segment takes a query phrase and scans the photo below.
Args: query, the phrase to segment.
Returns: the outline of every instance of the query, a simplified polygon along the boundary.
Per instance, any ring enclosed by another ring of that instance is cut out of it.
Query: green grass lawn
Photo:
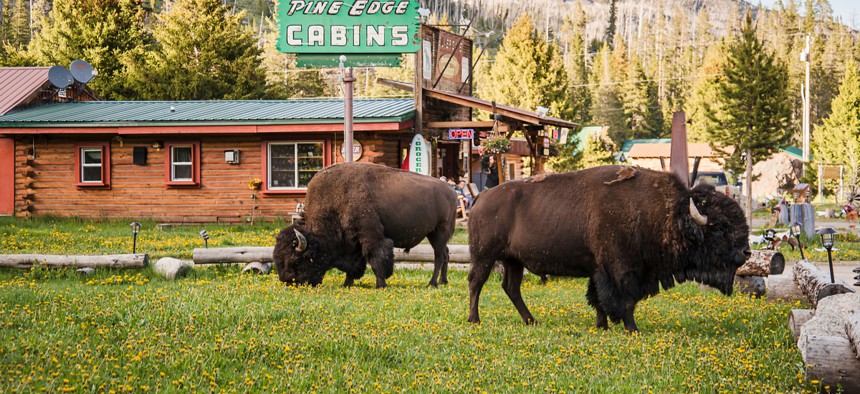
[[[636,315],[642,334],[627,335],[619,325],[606,332],[593,328],[593,311],[585,304],[585,280],[559,280],[542,287],[536,277],[528,276],[523,289],[524,296],[540,324],[525,326],[493,276],[486,286],[481,301],[482,325],[467,323],[468,291],[464,272],[451,272],[451,284],[435,289],[426,287],[429,271],[398,270],[385,290],[374,289],[372,276],[366,276],[353,288],[340,288],[343,276],[332,271],[320,288],[286,288],[273,276],[242,275],[237,266],[196,269],[191,276],[171,283],[145,271],[100,271],[92,277],[79,277],[70,270],[0,271],[0,376],[0,392],[220,391],[371,392],[779,392],[812,391],[815,387],[801,382],[802,361],[786,326],[790,304],[771,303],[741,295],[726,297],[688,283],[640,303]]]
[[[377,290],[370,272],[353,288],[342,288],[343,274],[332,270],[319,288],[284,287],[274,275],[258,276],[240,273],[238,265],[197,268],[186,278],[169,282],[149,270],[97,270],[93,276],[81,277],[72,270],[0,270],[0,392],[128,392],[132,391],[193,392],[587,392],[809,392],[819,390],[813,383],[802,383],[802,359],[787,328],[788,312],[797,305],[772,303],[738,294],[729,298],[687,283],[640,303],[635,315],[642,333],[628,336],[618,324],[606,332],[594,328],[594,313],[586,302],[584,279],[557,279],[542,287],[535,276],[527,275],[522,294],[540,324],[525,326],[494,275],[485,286],[481,301],[481,325],[468,324],[468,289],[464,272],[450,272],[450,284],[436,289],[425,286],[432,272],[397,269],[387,289]],[[102,254],[131,253],[131,232],[126,221],[99,222],[50,218],[31,220],[0,218],[0,253]],[[189,259],[194,248],[204,245],[197,232],[206,227],[213,246],[271,246],[283,223],[265,223],[252,226],[183,226],[160,232],[148,221],[138,237],[138,252]],[[466,234],[460,229],[451,243],[466,243]]]

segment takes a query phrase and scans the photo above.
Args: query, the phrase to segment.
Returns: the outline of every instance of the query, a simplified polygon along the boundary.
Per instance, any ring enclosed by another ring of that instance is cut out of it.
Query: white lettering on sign
[[[367,46],[375,46],[373,45],[384,46],[384,38],[385,26],[368,26],[367,33]]]
[[[287,26],[287,36],[286,40],[288,45],[294,46],[298,46],[302,45],[301,39],[296,39],[295,34],[302,31],[302,26],[295,25]]]
[[[318,25],[313,25],[308,27],[308,41],[307,45],[311,46],[320,45],[325,45],[325,30],[324,26]]]
[[[391,28],[393,40],[392,38],[392,45],[398,45],[396,46],[406,45],[408,42],[408,26],[395,26]]]
[[[347,40],[346,36],[347,30],[345,26],[331,26],[331,45],[336,46],[347,46]]]
[[[343,5],[343,1],[317,1],[293,0],[289,4],[289,10],[287,14],[290,16],[298,13],[310,15],[321,15],[326,14],[333,15],[337,14]]]
[[[353,16],[359,16],[363,14],[363,10],[367,3],[367,1],[365,0],[359,0],[355,1],[351,9],[349,10],[348,15]]]

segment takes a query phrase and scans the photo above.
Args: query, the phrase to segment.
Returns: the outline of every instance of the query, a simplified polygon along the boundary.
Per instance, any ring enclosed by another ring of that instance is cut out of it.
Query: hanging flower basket
[[[507,152],[511,149],[511,142],[506,138],[502,136],[490,136],[481,142],[481,155],[490,155],[503,154]]]
[[[262,184],[262,180],[256,178],[251,180],[248,183],[248,188],[251,190],[260,190]]]

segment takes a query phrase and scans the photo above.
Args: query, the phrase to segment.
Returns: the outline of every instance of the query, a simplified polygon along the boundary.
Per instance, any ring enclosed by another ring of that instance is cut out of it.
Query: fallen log
[[[396,248],[394,253],[395,257],[395,261],[414,262],[433,262],[435,259],[433,250],[431,245],[426,244],[419,244],[406,253],[401,249]],[[448,245],[449,253],[449,262],[456,263],[470,263],[469,245]]]
[[[735,275],[734,281],[737,285],[740,292],[746,294],[752,294],[762,298],[766,293],[766,288],[765,279],[760,276],[743,276]]]
[[[792,309],[789,316],[788,326],[793,336],[795,343],[796,343],[799,337],[802,325],[811,319],[814,315],[814,311],[810,309]]]
[[[846,333],[856,358],[860,360],[860,305],[858,305],[858,310],[856,311],[846,319],[845,327]]]
[[[792,275],[788,274],[783,275],[771,275],[766,278],[766,292],[768,301],[775,301],[779,300],[788,302],[799,300],[806,302],[806,298],[800,288],[795,281]]]
[[[762,277],[772,275],[778,275],[783,273],[785,265],[785,260],[783,254],[777,251],[767,250],[753,250],[750,258],[740,267],[736,271],[736,275],[741,276],[757,276]]]
[[[15,254],[11,255],[0,255],[0,267],[25,269],[29,269],[35,266],[47,268],[53,268],[74,267],[81,268],[85,267],[96,268],[143,268],[147,266],[148,262],[148,254],[142,254],[94,255],[58,255],[36,254]]]
[[[800,261],[793,266],[794,278],[801,290],[812,305],[816,305],[823,298],[837,294],[854,293],[854,290],[843,280],[839,279],[832,283],[829,276],[816,266],[806,261]]]
[[[183,260],[168,257],[164,257],[156,261],[156,263],[152,266],[154,271],[161,274],[168,280],[172,280],[186,276],[193,268],[193,263]]]
[[[273,262],[272,256],[274,247],[230,247],[228,248],[194,248],[192,258],[194,264],[240,263],[259,262]]]
[[[243,263],[258,262],[272,262],[273,247],[232,247],[228,248],[195,248],[192,257],[195,264]],[[394,248],[394,260],[404,262],[433,262],[435,259],[432,247],[427,244],[418,244],[407,253],[402,249]],[[448,245],[449,253],[449,262],[456,263],[470,263],[470,257],[468,245]]]

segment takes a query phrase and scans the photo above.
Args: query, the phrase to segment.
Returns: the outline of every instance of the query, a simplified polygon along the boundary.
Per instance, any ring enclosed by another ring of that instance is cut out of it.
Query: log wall
[[[160,222],[179,223],[221,222],[242,223],[252,220],[289,220],[298,202],[303,201],[306,193],[266,194],[248,189],[248,182],[255,178],[263,179],[262,142],[280,139],[274,135],[157,135],[115,137],[110,135],[74,137],[70,135],[15,136],[15,186],[14,211],[16,216],[61,216],[65,217],[153,219]],[[163,146],[171,141],[199,141],[201,150],[201,178],[199,187],[171,188],[165,186],[165,166],[166,150],[153,148],[153,143],[158,142]],[[77,187],[75,183],[75,151],[77,144],[95,141],[110,142],[110,188],[94,189]],[[402,133],[355,133],[365,148],[361,161],[399,167]],[[308,139],[327,139],[328,165],[339,160],[340,133],[307,134]],[[147,147],[146,165],[133,164],[133,147]],[[240,150],[240,164],[225,163],[224,150]],[[302,138],[290,135],[283,140]]]

